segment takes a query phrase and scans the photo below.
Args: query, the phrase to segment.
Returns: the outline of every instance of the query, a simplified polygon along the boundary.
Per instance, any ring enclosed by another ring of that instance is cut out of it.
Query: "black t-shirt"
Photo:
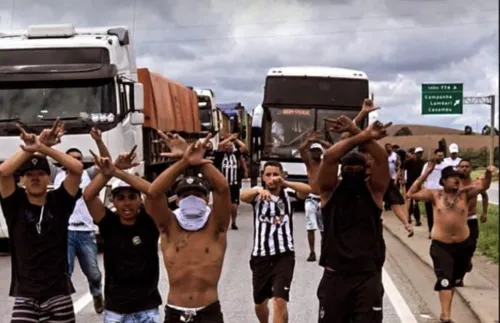
[[[228,181],[230,185],[240,185],[242,177],[242,169],[240,159],[242,153],[238,150],[231,153],[228,153],[220,151],[214,151],[214,164],[220,171],[225,177]]]
[[[400,157],[400,161],[403,162],[406,160],[406,154],[405,150],[401,149],[397,149],[399,150],[396,150],[396,154]]]
[[[368,189],[364,186],[356,193],[349,192],[341,182],[330,199],[322,209],[324,224],[324,236],[322,240],[321,253],[319,264],[324,267],[328,267],[337,271],[351,273],[380,271],[385,260],[385,243],[383,238],[381,217],[382,211],[375,203]]]
[[[81,195],[80,190],[76,196],[71,196],[62,184],[58,189],[48,192],[43,210],[40,233],[37,232],[37,226],[39,222],[42,210],[41,206],[31,204],[24,188],[19,187],[9,196],[0,200],[1,205],[8,229],[10,238],[11,260],[11,283],[9,295],[13,297],[25,297],[43,300],[60,295],[69,295],[75,292],[68,271],[67,249],[68,245],[68,223],[75,206],[77,200]]]
[[[134,225],[125,225],[121,223],[118,215],[107,208],[103,219],[98,224],[101,236],[104,242],[105,293],[106,309],[117,313],[128,314],[157,307],[163,303],[158,289],[159,275],[159,265],[158,248],[159,232],[153,220],[142,207]]]
[[[412,160],[407,160],[403,163],[403,167],[407,172],[407,180],[406,178],[407,185],[412,185],[420,175],[426,162],[425,160],[410,159]]]

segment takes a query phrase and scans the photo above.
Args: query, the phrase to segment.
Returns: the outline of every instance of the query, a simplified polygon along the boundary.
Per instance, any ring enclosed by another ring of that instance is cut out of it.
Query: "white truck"
[[[198,97],[199,115],[200,113],[201,130],[204,131],[212,132],[214,135],[211,140],[213,147],[217,147],[219,142],[220,136],[219,132],[221,131],[222,127],[222,120],[221,111],[217,108],[216,103],[215,96],[214,92],[210,89],[202,89],[194,88],[193,90],[195,91]]]
[[[360,110],[364,99],[369,97],[369,81],[367,75],[361,71],[339,68],[307,66],[283,67],[271,68],[266,76],[263,103],[254,108],[252,128],[252,152],[253,164],[262,166],[267,160],[276,160],[281,162],[289,180],[307,182],[306,168],[301,159],[298,149],[307,131],[312,130],[324,130],[326,139],[332,142],[339,140],[338,134],[327,132],[323,118],[336,118],[343,114],[353,119]],[[252,183],[257,183],[257,179],[252,177]],[[253,177],[261,173],[253,171]]]
[[[89,149],[96,149],[95,144],[88,134],[94,125],[102,131],[102,137],[114,159],[119,153],[129,151],[135,146],[140,165],[131,171],[151,180],[169,165],[169,161],[160,155],[162,150],[156,129],[165,131],[154,124],[160,124],[158,114],[165,113],[161,103],[153,114],[145,110],[146,103],[152,105],[145,98],[145,86],[138,82],[138,73],[134,51],[127,27],[76,28],[72,25],[37,25],[18,32],[11,32],[0,36],[0,139],[2,147],[0,151],[0,162],[4,161],[19,150],[20,139],[14,123],[22,124],[28,131],[38,133],[52,124],[58,116],[64,123],[66,132],[61,143],[56,148],[64,151],[72,147],[78,147],[84,155],[84,161],[88,166],[92,161]],[[187,121],[200,127],[195,93],[181,84],[175,84],[181,93],[193,106],[187,114],[197,116]],[[3,215],[0,215],[0,238],[9,238]],[[176,117],[186,121],[184,111],[178,111]],[[108,195],[109,187],[101,193],[103,200]],[[183,109],[182,105],[176,104],[176,109]],[[170,120],[163,115],[160,121]],[[147,69],[142,75],[149,76]],[[156,81],[162,76],[155,76]]]

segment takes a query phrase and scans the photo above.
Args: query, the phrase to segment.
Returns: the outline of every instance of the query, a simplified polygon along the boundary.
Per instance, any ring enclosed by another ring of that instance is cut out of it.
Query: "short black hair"
[[[283,172],[283,167],[281,163],[277,161],[270,160],[265,163],[262,169],[262,171],[264,171],[266,167],[278,167],[280,170],[280,172]]]
[[[459,166],[462,162],[466,162],[472,165],[472,161],[471,163],[470,159],[466,158],[464,158],[459,162]]]
[[[80,153],[78,154],[83,155],[81,151],[77,148],[71,148],[67,150],[66,153],[67,154],[69,154],[73,152]]]
[[[436,153],[440,152],[444,154],[444,150],[440,148],[438,148],[434,150],[434,154],[438,154]]]

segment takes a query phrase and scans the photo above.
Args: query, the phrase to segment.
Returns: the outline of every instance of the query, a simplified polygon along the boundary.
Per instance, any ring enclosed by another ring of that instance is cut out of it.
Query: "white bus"
[[[369,97],[369,81],[367,75],[361,71],[340,68],[299,66],[301,67],[289,67],[271,68],[266,77],[263,103],[254,109],[252,133],[254,150],[252,154],[254,165],[259,165],[259,171],[253,170],[252,175],[259,174],[263,164],[269,160],[276,160],[281,162],[289,180],[307,181],[306,169],[300,157],[298,149],[307,131],[312,130],[324,130],[326,139],[333,143],[339,139],[339,135],[327,132],[324,118],[336,118],[343,114],[353,119],[360,110],[364,99]],[[257,178],[252,178],[253,185],[257,182]]]

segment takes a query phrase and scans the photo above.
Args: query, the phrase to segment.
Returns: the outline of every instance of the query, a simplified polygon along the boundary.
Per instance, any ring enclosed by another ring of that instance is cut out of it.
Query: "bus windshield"
[[[266,151],[268,155],[280,158],[291,158],[296,154],[305,134],[309,131],[314,129],[314,109],[298,109],[276,108],[269,108],[270,116],[270,127],[267,127],[267,147]]]
[[[356,117],[360,110],[346,110],[331,108],[333,109],[319,109],[316,111],[317,119],[317,130],[325,130],[325,126],[324,118],[335,119],[342,115],[346,116],[352,120]],[[341,134],[329,131],[329,136],[333,143],[340,141]],[[327,122],[326,127],[329,127]],[[363,129],[363,124],[362,127]]]

